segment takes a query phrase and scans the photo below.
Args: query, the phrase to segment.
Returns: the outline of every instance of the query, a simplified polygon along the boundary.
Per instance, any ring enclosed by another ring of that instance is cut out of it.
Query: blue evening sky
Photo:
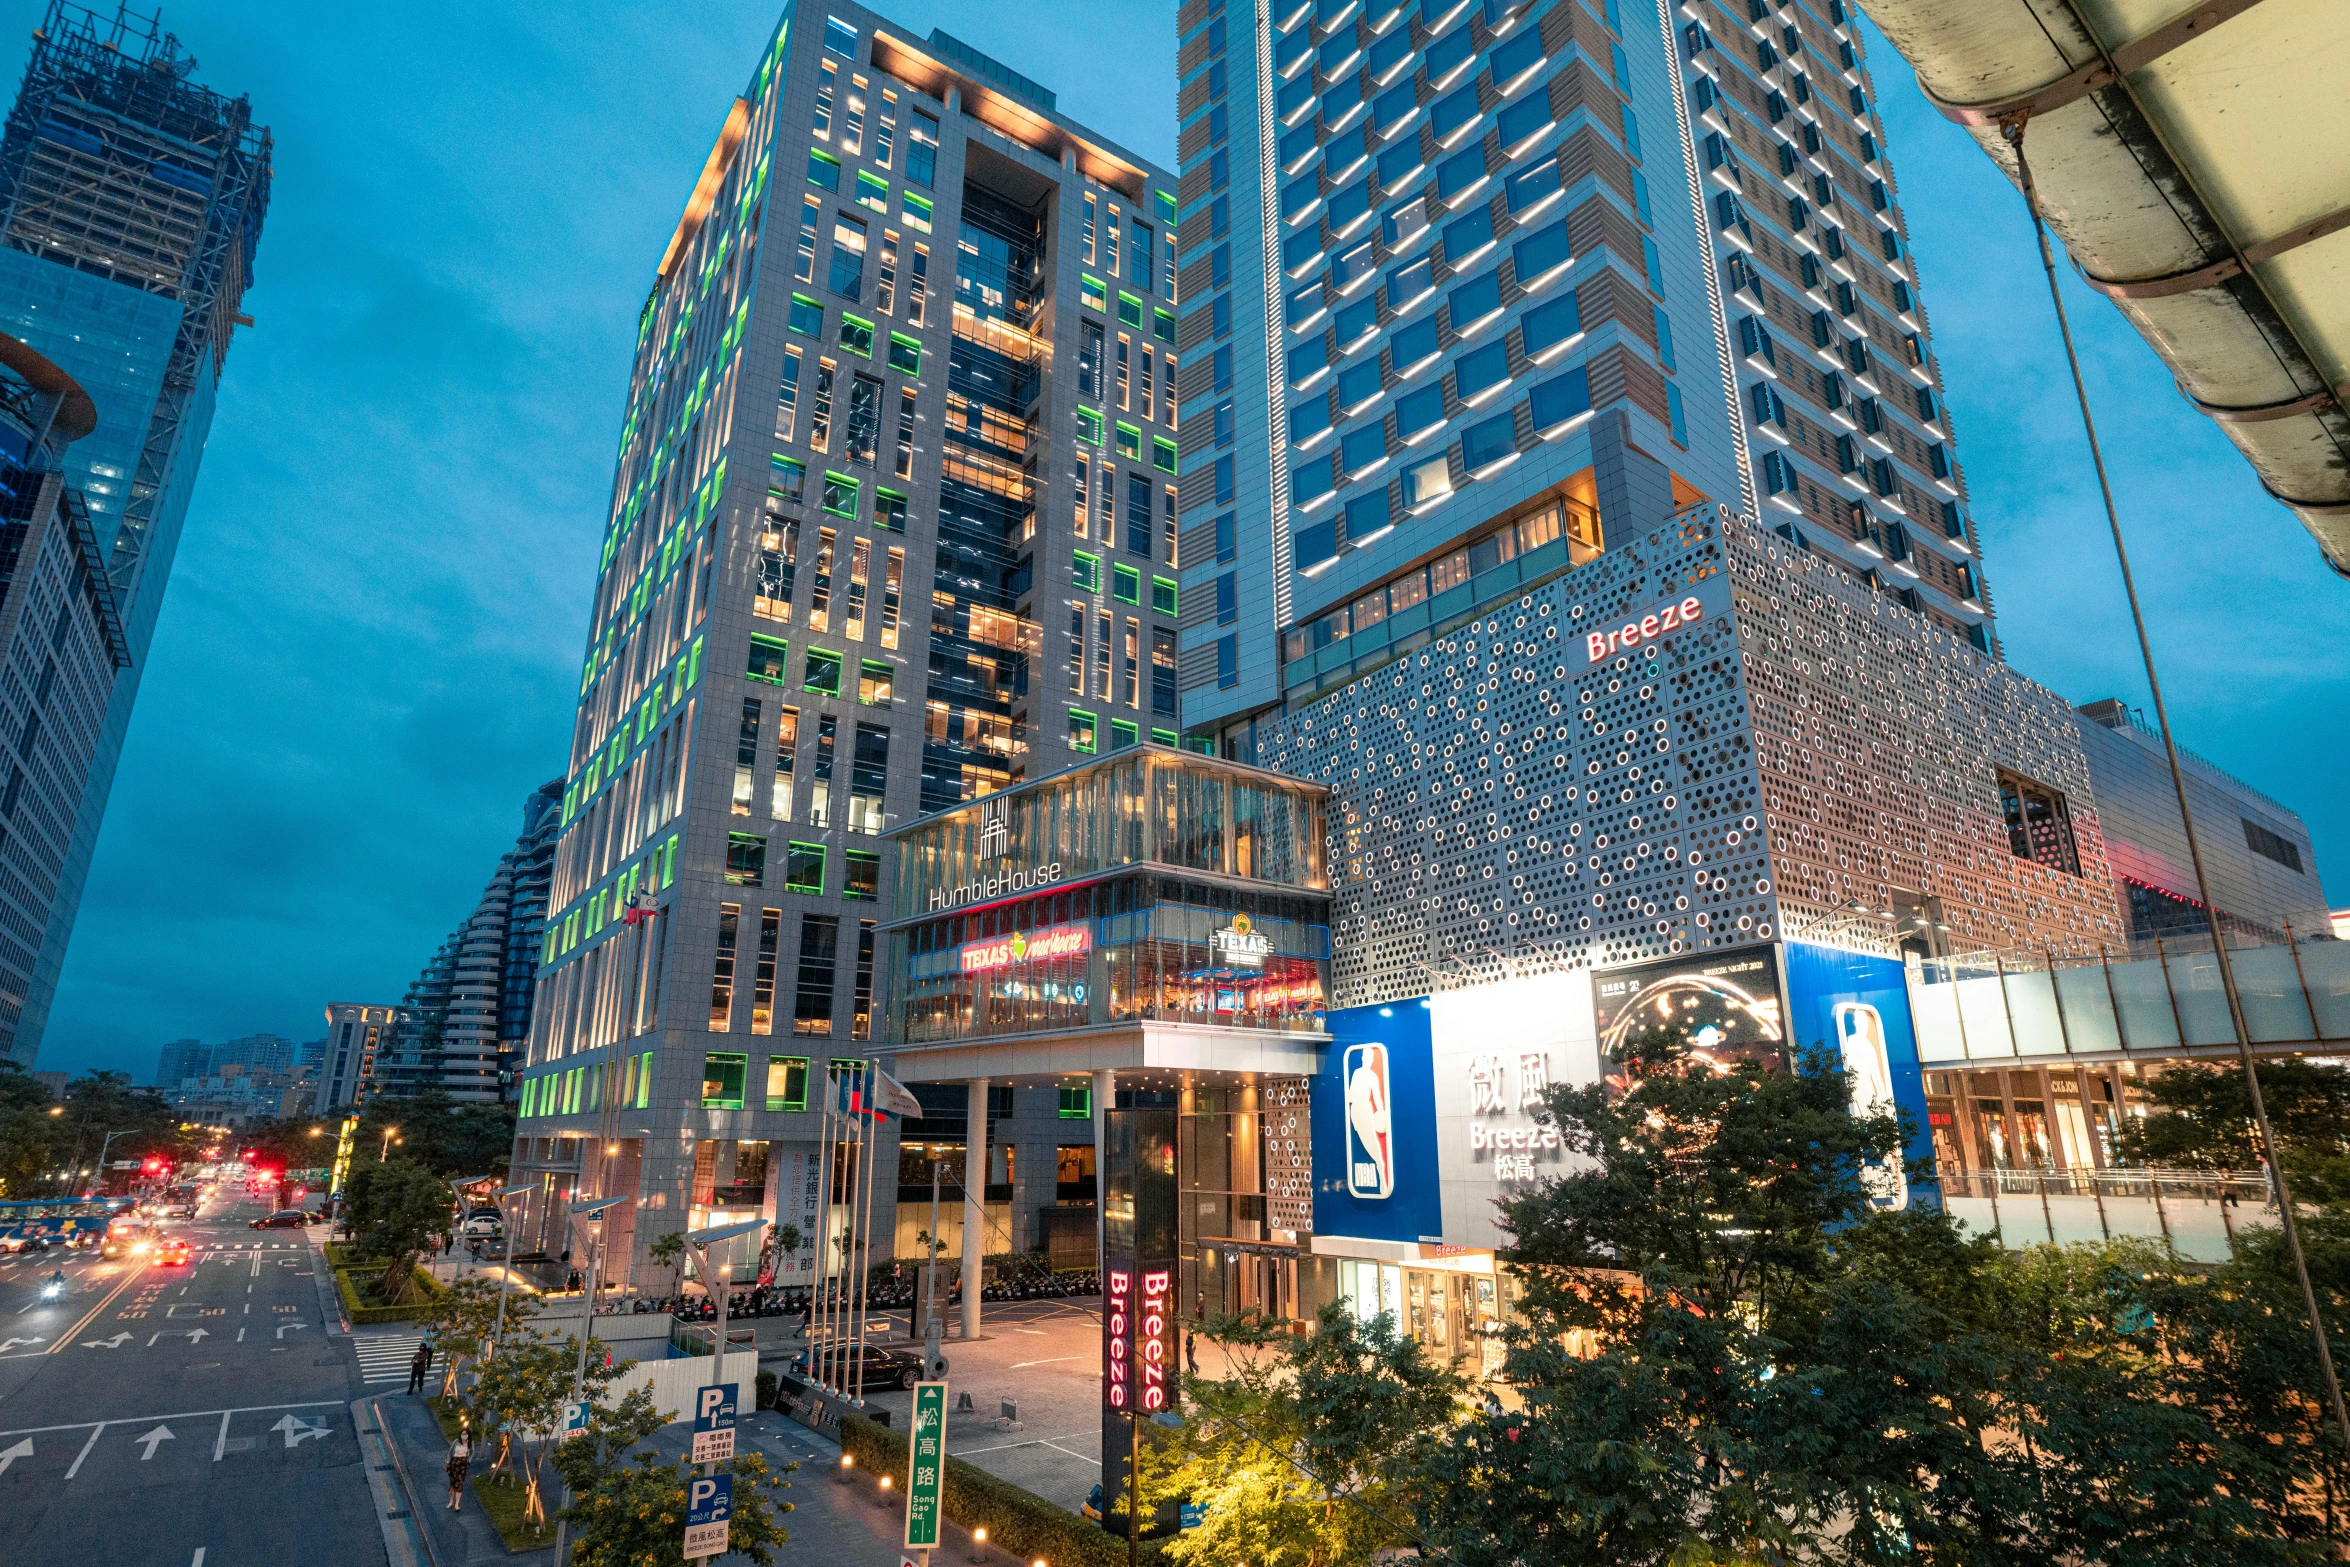
[[[774,22],[766,4],[282,8],[177,0],[164,13],[216,90],[249,94],[276,138],[276,187],[241,331],[40,1065],[152,1072],[160,1042],[267,1031],[312,1039],[328,1001],[395,1001],[435,946],[471,909],[534,786],[560,773],[637,312],[694,176]],[[2340,737],[2350,726],[2350,591],[2110,307],[2076,285],[2072,301],[2178,723],[2189,745],[2305,814],[2338,900],[2350,896],[2350,800],[2339,785]],[[1882,42],[1876,50],[1890,136],[2010,660],[2073,700],[2144,697],[2136,656],[2019,200],[1964,136],[1932,115]],[[1160,162],[1173,161],[1172,3],[906,3],[892,13],[918,35],[938,24],[1057,89],[1064,111]],[[0,81],[19,78],[23,32],[0,51]]]

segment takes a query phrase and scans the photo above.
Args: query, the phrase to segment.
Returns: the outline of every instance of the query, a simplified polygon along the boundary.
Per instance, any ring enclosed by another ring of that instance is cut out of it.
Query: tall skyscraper
[[[241,310],[270,193],[270,139],[244,99],[228,100],[191,80],[196,63],[155,20],[123,9],[111,17],[51,0],[0,146],[0,330],[22,339],[81,383],[98,405],[98,423],[66,459],[67,484],[82,494],[126,664],[93,695],[88,752],[56,830],[60,867],[41,876],[56,888],[30,916],[39,934],[0,941],[0,1049],[28,1063],[38,1048],[200,462],[233,325],[250,323]],[[18,940],[35,946],[23,977],[14,975]]]
[[[1214,0],[1191,0],[1180,19],[1185,487],[1184,719],[1246,753],[1250,716],[1318,691],[1510,593],[1471,581],[1518,549],[1494,525],[1551,506],[1568,558],[1579,564],[1648,531],[1668,513],[1707,499],[1760,519],[1941,629],[1991,649],[1990,617],[1915,274],[1857,35],[1842,4],[1635,0],[1282,1],[1261,26]]]
[[[596,1123],[606,1047],[628,1040],[611,1096],[654,1112],[656,1138],[625,1117],[623,1151],[601,1187],[661,1210],[664,1229],[753,1189],[751,1149],[815,1140],[808,1074],[870,1047],[886,826],[1147,738],[1176,739],[1175,346],[1172,179],[1059,111],[1051,89],[941,32],[924,39],[846,3],[789,10],[724,123],[658,267],[639,325],[566,785],[515,1171],[567,1167]],[[630,895],[651,890],[663,910],[650,927],[620,923]]]
[[[529,1038],[539,954],[544,935],[556,844],[561,832],[564,780],[559,778],[540,786],[525,803],[522,829],[512,853],[512,886],[508,907],[497,1033],[501,1087],[505,1097],[512,1100]]]

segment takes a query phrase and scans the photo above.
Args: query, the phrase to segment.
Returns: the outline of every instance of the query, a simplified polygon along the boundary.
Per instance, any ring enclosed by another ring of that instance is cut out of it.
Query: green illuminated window
[[[919,375],[923,348],[920,341],[894,331],[889,336],[887,363],[893,369],[909,375]]]
[[[873,322],[843,311],[840,330],[840,341],[844,349],[870,359],[872,353],[874,334]]]
[[[1082,590],[1090,592],[1099,591],[1101,586],[1101,560],[1099,556],[1086,551],[1072,551],[1072,571],[1074,584]]]
[[[1121,457],[1139,459],[1141,452],[1141,433],[1138,428],[1119,420],[1116,424],[1116,450]]]
[[[1178,208],[1175,197],[1167,191],[1159,190],[1154,192],[1161,219],[1164,223],[1173,224],[1177,221]]]
[[[865,171],[859,171],[856,177],[856,202],[886,216],[889,189],[887,181]]]
[[[878,529],[903,532],[907,522],[908,496],[888,488],[877,486],[873,524]]]
[[[768,1111],[798,1111],[807,1109],[806,1101],[809,1063],[808,1058],[792,1057],[769,1057],[767,1064],[765,1107]]]
[[[649,1108],[654,1053],[645,1051],[637,1057],[638,1066],[634,1104],[634,1108],[641,1109]]]
[[[863,705],[882,706],[892,705],[894,692],[894,666],[886,662],[861,659],[858,698]]]
[[[926,233],[931,231],[934,207],[930,199],[906,191],[902,197],[902,207],[904,219],[909,226]]]
[[[750,638],[750,651],[746,678],[779,685],[786,684],[789,646],[781,640],[755,634]]]
[[[729,886],[763,887],[767,840],[764,836],[730,832],[728,839],[725,881]]]
[[[1154,727],[1151,731],[1151,738],[1154,743],[1174,747],[1179,745],[1179,738],[1175,731]]]
[[[1175,442],[1164,438],[1153,437],[1153,466],[1163,472],[1173,474],[1178,470],[1178,450]]]
[[[1104,281],[1089,274],[1081,274],[1081,299],[1085,305],[1096,310],[1106,310],[1106,285]]]
[[[744,1108],[744,1089],[748,1059],[745,1054],[730,1052],[706,1052],[701,1103],[703,1108],[740,1109]]]
[[[860,483],[858,479],[828,470],[824,474],[822,504],[824,511],[852,519],[856,516]]]
[[[1138,743],[1138,727],[1134,722],[1114,719],[1111,722],[1111,746],[1113,750],[1130,747]]]
[[[821,649],[811,648],[807,651],[804,668],[803,688],[808,691],[832,695],[839,695],[842,665],[842,654]]]
[[[780,455],[773,455],[771,459],[769,482],[770,493],[795,501],[803,497],[806,470],[804,462]]]
[[[1098,448],[1104,441],[1102,416],[1099,412],[1081,405],[1076,410],[1079,440],[1088,442]]]
[[[1090,1085],[1063,1086],[1059,1090],[1059,1119],[1091,1119],[1092,1111]]]
[[[1137,569],[1123,564],[1116,564],[1113,568],[1113,594],[1117,601],[1131,605],[1139,605],[1141,576]]]
[[[1172,312],[1157,308],[1154,312],[1154,335],[1161,340],[1171,343],[1176,340],[1176,317]]]
[[[1072,708],[1069,713],[1070,721],[1069,743],[1073,750],[1090,754],[1096,751],[1096,717],[1093,713]]]
[[[787,892],[815,895],[823,894],[825,881],[825,845],[794,841],[789,843],[785,887]]]
[[[841,166],[837,159],[819,150],[811,148],[807,170],[807,181],[829,191],[838,192]]]
[[[795,292],[792,296],[789,324],[791,331],[819,338],[823,333],[824,307],[820,302]]]
[[[1132,294],[1121,291],[1119,295],[1118,312],[1119,321],[1128,326],[1138,328],[1142,327],[1145,302]]]
[[[1160,576],[1154,576],[1152,606],[1155,612],[1170,616],[1178,615],[1178,602],[1179,586],[1176,581]]]

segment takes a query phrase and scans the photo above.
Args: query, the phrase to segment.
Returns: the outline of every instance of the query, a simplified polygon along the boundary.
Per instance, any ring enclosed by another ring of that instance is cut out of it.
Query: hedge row
[[[1128,1546],[1123,1536],[1113,1536],[1091,1522],[950,1454],[942,1497],[947,1518],[964,1527],[985,1526],[990,1544],[1020,1559],[1043,1558],[1059,1567],[1125,1567]],[[907,1438],[897,1431],[854,1415],[843,1415],[839,1425],[841,1445],[862,1467],[879,1474],[904,1475],[907,1465]],[[1163,1567],[1165,1541],[1140,1541],[1138,1560]]]
[[[346,1315],[353,1325],[376,1324],[421,1319],[428,1312],[430,1299],[445,1289],[423,1268],[414,1269],[413,1290],[425,1296],[419,1301],[412,1292],[410,1304],[395,1306],[367,1304],[361,1290],[362,1281],[370,1283],[386,1271],[387,1265],[379,1264],[370,1267],[337,1267],[336,1278]]]

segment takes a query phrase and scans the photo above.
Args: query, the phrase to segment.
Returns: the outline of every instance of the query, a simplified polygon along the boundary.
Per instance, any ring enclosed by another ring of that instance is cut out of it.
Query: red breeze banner
[[[1105,1275],[1104,1346],[1105,1360],[1104,1390],[1106,1407],[1123,1413],[1132,1407],[1131,1365],[1129,1340],[1132,1322],[1132,1273],[1123,1269],[1111,1269]]]
[[[1006,936],[967,943],[960,950],[960,972],[973,973],[999,969],[1023,962],[1035,962],[1086,955],[1092,948],[1092,928],[1090,923],[1073,923],[1027,932],[1014,932]]]
[[[1139,1408],[1145,1413],[1155,1413],[1169,1408],[1174,1346],[1171,1301],[1171,1268],[1155,1268],[1143,1272],[1134,1353],[1135,1372],[1139,1381]]]

